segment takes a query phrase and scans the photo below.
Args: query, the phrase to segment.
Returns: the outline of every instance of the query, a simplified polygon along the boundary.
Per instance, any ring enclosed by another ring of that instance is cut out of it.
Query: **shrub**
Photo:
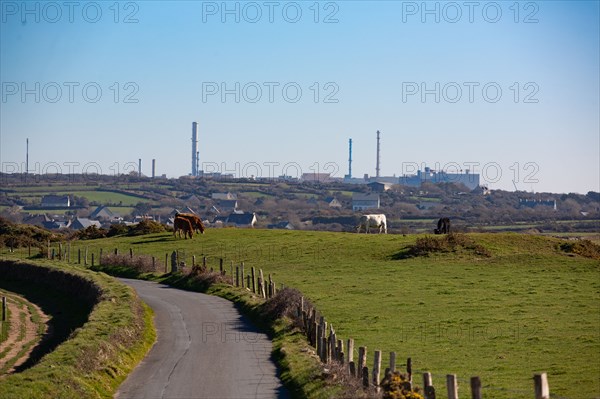
[[[140,255],[131,257],[129,255],[117,254],[113,254],[111,253],[103,255],[100,261],[103,266],[124,266],[130,268],[138,273],[147,273],[156,272],[155,268],[152,263],[152,257],[144,255]]]
[[[423,396],[419,392],[421,391],[417,388],[412,390],[407,376],[397,371],[388,374],[381,384],[382,391],[383,391],[382,395],[383,399],[423,399]]]
[[[126,225],[122,224],[112,224],[109,229],[107,233],[107,237],[111,237],[128,234],[127,233],[129,232],[129,228]]]
[[[452,233],[438,237],[426,236],[417,238],[415,244],[409,247],[407,252],[401,256],[397,255],[396,258],[408,257],[427,256],[433,253],[446,253],[464,251],[472,253],[481,256],[490,257],[491,253],[486,248],[479,244],[475,243],[473,239],[464,234],[456,233]]]
[[[289,318],[294,321],[294,325],[301,326],[301,320],[298,314],[298,310],[301,303],[302,293],[296,289],[287,287],[276,292],[276,294],[265,302],[262,309],[265,316],[273,320],[284,317]],[[304,304],[305,310],[314,307],[305,297]]]
[[[144,235],[147,234],[162,233],[166,231],[164,226],[160,223],[150,220],[143,220],[135,225],[130,227],[127,235],[132,236]]]
[[[569,242],[564,242],[559,245],[560,250],[569,253],[574,253],[588,258],[595,259],[600,259],[600,246],[596,244],[589,240],[579,240],[581,241]]]
[[[105,238],[107,235],[107,229],[98,228],[93,225],[84,229],[73,232],[70,236],[70,239],[89,240],[94,239]]]

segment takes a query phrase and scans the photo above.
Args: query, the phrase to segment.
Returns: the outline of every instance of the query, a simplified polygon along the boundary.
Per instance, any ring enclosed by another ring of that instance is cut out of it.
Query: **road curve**
[[[266,335],[259,332],[240,314],[231,302],[221,298],[198,293],[179,290],[165,285],[139,280],[119,279],[135,289],[140,297],[154,310],[157,341],[146,357],[121,385],[114,398],[123,399],[256,399],[285,398],[289,396],[277,376],[276,367],[270,358],[272,344]]]

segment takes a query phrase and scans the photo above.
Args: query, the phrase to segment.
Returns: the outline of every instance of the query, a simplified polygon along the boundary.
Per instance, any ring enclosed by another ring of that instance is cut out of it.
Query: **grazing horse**
[[[371,227],[379,229],[379,233],[383,232],[387,235],[387,227],[386,216],[383,214],[374,214],[370,215],[365,215],[361,216],[357,230],[358,234],[364,227],[365,233],[369,233],[369,230]]]
[[[450,232],[450,225],[451,227],[450,219],[446,217],[445,217],[438,219],[437,227],[438,228],[434,229],[434,234],[449,234]]]
[[[179,217],[187,219],[191,224],[194,229],[195,232],[200,232],[198,233],[204,234],[205,230],[205,227],[199,217],[193,214],[189,213],[176,213],[175,217]]]
[[[191,240],[193,237],[193,230],[191,222],[187,219],[182,217],[175,217],[174,222],[174,237],[179,231],[179,235],[181,238],[181,231],[185,232],[184,233],[184,238],[187,239],[188,233]]]

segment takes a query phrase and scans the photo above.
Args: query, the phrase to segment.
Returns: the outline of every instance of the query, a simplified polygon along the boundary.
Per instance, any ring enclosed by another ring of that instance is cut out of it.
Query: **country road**
[[[198,293],[179,290],[168,286],[140,280],[119,279],[135,289],[140,297],[154,310],[158,340],[146,357],[121,385],[115,397],[119,399],[258,399],[290,397],[277,376],[276,366],[270,358],[272,344],[266,335],[257,331],[237,310],[231,302],[221,298]]]

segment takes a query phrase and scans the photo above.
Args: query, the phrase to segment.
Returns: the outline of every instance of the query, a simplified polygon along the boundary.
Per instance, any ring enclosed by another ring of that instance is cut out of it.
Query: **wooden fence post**
[[[448,395],[448,399],[459,399],[458,392],[458,387],[456,374],[448,374],[446,377],[446,382]]]
[[[251,277],[252,276],[248,275],[246,277],[246,288],[250,287],[251,282],[250,281]]]
[[[240,283],[239,278],[240,277],[239,275],[240,273],[239,266],[236,266],[235,271],[235,286],[238,287],[239,287]]]
[[[129,251],[130,259],[134,258],[133,257],[133,249],[131,248],[129,248]]]
[[[153,271],[157,271],[156,268],[156,260],[155,256],[152,256],[152,267]]]
[[[203,260],[202,267],[205,272],[207,268],[207,260],[206,256],[203,256]]]
[[[396,371],[396,352],[390,352],[390,372],[392,373]]]
[[[535,399],[550,399],[550,394],[549,387],[547,379],[547,373],[542,373],[540,374],[535,374],[534,377]]]
[[[359,347],[359,357],[357,370],[359,374],[358,373],[358,378],[364,377],[362,376],[363,368],[365,368],[366,364],[367,347]],[[367,378],[368,380],[368,375]]]
[[[234,263],[232,259],[230,266],[230,271],[232,278],[232,285],[236,284],[235,283],[234,278],[234,272],[233,265]]]
[[[223,258],[220,258],[219,261],[219,266],[221,275],[225,274],[222,272],[224,272],[223,265]]]
[[[50,252],[50,240],[47,240],[47,246],[48,252],[47,250],[47,255],[46,255],[49,260],[51,255]]]
[[[114,251],[114,255],[118,255],[118,248],[115,248]]]
[[[195,269],[196,265],[196,257],[194,254],[192,257],[192,269]]]
[[[50,259],[54,260],[55,256],[55,250],[53,247],[51,251],[51,255]]]
[[[81,248],[78,248],[78,264],[81,264]]]
[[[344,362],[344,345],[343,340],[339,339],[337,339],[336,351],[337,355],[337,361],[341,363],[343,366]]]
[[[178,271],[178,256],[177,251],[173,251],[171,255],[171,272],[174,273]]]
[[[432,377],[430,372],[427,372],[423,373],[423,385],[424,395],[425,399],[436,399],[435,394],[435,389],[433,386],[432,381]]]
[[[244,262],[241,262],[241,272],[242,280],[241,284],[242,288],[245,288],[245,275]]]
[[[59,245],[58,254],[58,258],[59,260],[63,260],[63,256],[62,252],[63,250],[62,243],[57,244]]]
[[[91,265],[92,267],[95,266],[95,256],[93,255],[95,255],[92,251],[91,258]]]
[[[379,386],[380,379],[381,359],[381,351],[377,350],[374,352],[374,356],[373,377],[373,385],[377,387]]]
[[[3,322],[6,321],[7,315],[7,300],[5,296],[2,296],[2,319],[1,319]]]
[[[71,244],[69,241],[67,248],[67,262],[70,263],[71,261],[71,255],[70,257],[71,251]]]
[[[409,356],[409,358],[407,358],[407,372],[408,382],[411,390],[413,389],[412,370],[412,360]]]
[[[103,254],[103,250],[104,249],[100,248],[99,253],[98,265],[101,265],[102,261]]]
[[[263,270],[261,269],[259,269],[259,276],[260,280],[259,289],[261,296],[266,299],[265,283],[264,279]]]
[[[471,389],[472,399],[482,399],[481,386],[481,382],[480,377],[476,376],[471,378],[470,383]]]
[[[361,371],[363,386],[364,388],[368,388],[369,386],[369,376],[368,367],[366,366],[364,367],[363,367]]]
[[[88,248],[86,245],[84,253],[84,266],[87,266],[88,264]]]
[[[353,366],[354,364],[354,340],[350,338],[347,341],[347,358],[348,364],[352,363]],[[351,373],[353,376],[352,372]]]

